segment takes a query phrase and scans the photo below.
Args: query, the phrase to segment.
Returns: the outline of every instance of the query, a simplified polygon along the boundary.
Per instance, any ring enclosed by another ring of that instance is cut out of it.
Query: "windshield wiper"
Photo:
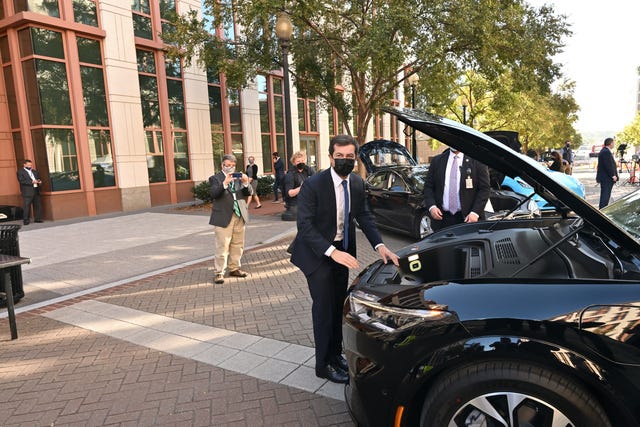
[[[487,229],[479,230],[482,232],[492,232],[495,227],[506,219],[514,212],[518,209],[524,204],[531,200],[535,194],[533,191],[530,195],[520,202],[506,214],[503,217],[496,221],[493,221],[491,226]]]

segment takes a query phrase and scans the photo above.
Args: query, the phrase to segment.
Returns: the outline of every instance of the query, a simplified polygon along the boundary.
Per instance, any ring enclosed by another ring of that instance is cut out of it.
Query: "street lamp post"
[[[463,98],[462,101],[463,122],[464,125],[468,124],[467,123],[467,118],[466,111],[467,113],[468,102],[466,98]]]
[[[408,77],[408,82],[411,88],[411,105],[412,109],[415,109],[415,98],[416,86],[419,80],[419,76],[414,73]],[[411,151],[414,158],[414,160],[418,161],[417,148],[416,136],[416,132],[415,127],[412,131]]]
[[[288,15],[286,12],[280,12],[277,17],[275,30],[282,50],[283,76],[284,90],[285,114],[285,126],[286,132],[285,136],[286,150],[285,158],[289,169],[290,158],[293,153],[293,142],[291,112],[290,87],[289,78],[288,51],[291,36],[293,31],[293,27]]]

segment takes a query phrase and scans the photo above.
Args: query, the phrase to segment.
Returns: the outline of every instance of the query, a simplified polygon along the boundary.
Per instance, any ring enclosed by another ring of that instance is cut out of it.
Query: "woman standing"
[[[258,180],[258,167],[255,163],[255,159],[252,155],[248,159],[248,164],[246,170],[246,174],[249,178],[250,184],[253,190],[253,194],[247,198],[247,207],[250,207],[252,197],[256,202],[256,209],[261,208],[261,203],[258,194],[257,190]]]

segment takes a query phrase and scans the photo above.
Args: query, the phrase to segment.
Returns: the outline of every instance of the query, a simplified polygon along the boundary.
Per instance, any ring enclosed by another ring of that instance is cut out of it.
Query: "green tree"
[[[617,134],[615,138],[618,144],[624,143],[630,145],[636,146],[640,146],[640,113],[635,116],[633,121],[628,125],[619,133]]]
[[[562,38],[570,34],[564,16],[556,14],[551,7],[532,8],[522,0],[434,0],[398,0],[331,2],[316,0],[284,2],[280,0],[245,0],[229,1],[205,0],[204,20],[198,19],[195,12],[175,19],[175,33],[164,35],[166,40],[176,46],[174,51],[189,59],[197,58],[208,67],[225,73],[231,86],[242,87],[258,72],[279,66],[279,51],[274,29],[276,14],[283,10],[289,14],[295,29],[290,48],[294,63],[293,80],[301,96],[318,97],[339,110],[347,123],[354,117],[354,129],[348,130],[364,143],[367,126],[379,107],[395,97],[394,92],[411,73],[418,73],[426,96],[436,103],[450,98],[455,88],[448,76],[461,74],[470,67],[491,81],[506,73],[513,77],[513,89],[548,88],[560,75],[559,67],[551,60],[562,46]],[[211,28],[233,28],[234,15],[236,24],[244,30],[233,40],[222,40],[212,35]],[[345,96],[335,88],[343,84],[351,90]]]

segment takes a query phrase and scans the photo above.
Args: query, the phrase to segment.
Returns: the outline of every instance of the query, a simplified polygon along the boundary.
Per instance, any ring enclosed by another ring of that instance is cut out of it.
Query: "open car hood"
[[[571,190],[551,177],[549,172],[533,159],[525,155],[516,152],[489,136],[474,129],[457,122],[438,116],[418,110],[394,108],[388,107],[384,111],[397,117],[400,121],[425,134],[449,146],[461,151],[465,154],[511,177],[518,176],[534,188],[534,191],[545,199],[556,208],[559,213],[566,216],[572,211],[596,228],[620,244],[638,248],[638,242],[589,203]]]

